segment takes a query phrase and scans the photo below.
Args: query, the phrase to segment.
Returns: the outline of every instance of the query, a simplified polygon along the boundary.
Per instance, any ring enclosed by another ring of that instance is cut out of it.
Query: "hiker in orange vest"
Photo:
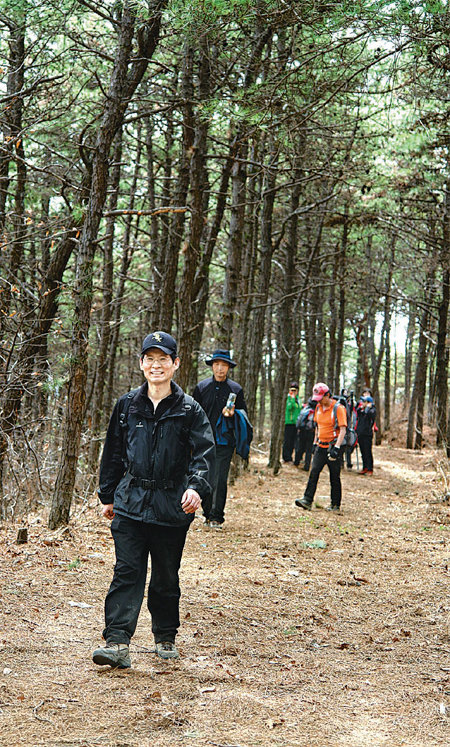
[[[318,403],[316,409],[314,418],[316,425],[316,429],[313,449],[314,453],[310,476],[303,497],[294,501],[296,505],[306,510],[311,510],[312,505],[320,474],[326,463],[330,472],[331,500],[330,510],[339,511],[341,503],[341,488],[340,471],[341,467],[340,450],[346,434],[347,420],[346,408],[333,398],[328,386],[324,383],[320,382],[314,385],[312,399]]]

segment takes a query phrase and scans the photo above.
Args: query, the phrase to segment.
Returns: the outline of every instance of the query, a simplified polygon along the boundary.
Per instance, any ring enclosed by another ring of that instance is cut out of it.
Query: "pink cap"
[[[319,402],[323,397],[325,395],[330,392],[329,387],[324,383],[318,381],[313,388],[312,400]]]

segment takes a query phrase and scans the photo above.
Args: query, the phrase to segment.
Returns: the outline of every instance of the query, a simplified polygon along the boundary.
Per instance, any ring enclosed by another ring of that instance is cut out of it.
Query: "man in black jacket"
[[[179,625],[179,569],[187,531],[201,502],[208,499],[212,490],[212,472],[214,456],[214,439],[209,422],[202,408],[171,380],[180,365],[175,338],[164,332],[156,331],[143,340],[140,365],[146,381],[140,388],[120,398],[116,404],[109,424],[100,467],[99,496],[104,517],[112,519],[111,532],[115,543],[116,561],[113,579],[105,601],[105,627],[103,633],[107,646],[94,650],[93,662],[123,668],[130,667],[129,644],[135,630],[144,595],[149,553],[151,557],[151,575],[148,590],[148,603],[157,653],[162,659],[178,658],[175,640]]]
[[[212,367],[213,375],[199,382],[195,388],[193,394],[194,399],[202,406],[208,416],[216,441],[216,457],[214,487],[211,507],[204,506],[205,519],[209,527],[220,530],[224,521],[224,511],[227,494],[227,482],[231,461],[236,444],[231,429],[228,435],[228,443],[224,445],[217,444],[217,423],[221,415],[227,418],[235,418],[235,410],[243,410],[247,412],[243,391],[239,384],[228,378],[229,368],[234,368],[237,364],[231,359],[230,350],[218,349],[205,362]],[[227,409],[227,404],[230,394],[235,395],[235,403]]]
[[[358,441],[361,453],[363,465],[362,469],[357,473],[369,476],[373,476],[373,457],[372,448],[373,434],[376,416],[376,410],[371,390],[369,389],[364,389],[356,408],[357,414],[357,421],[356,430],[358,437]]]

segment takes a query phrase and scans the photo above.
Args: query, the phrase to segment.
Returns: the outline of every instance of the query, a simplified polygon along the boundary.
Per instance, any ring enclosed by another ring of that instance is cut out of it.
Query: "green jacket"
[[[301,403],[299,397],[297,396],[294,398],[287,396],[286,402],[285,419],[285,424],[295,425],[299,414],[301,409]]]

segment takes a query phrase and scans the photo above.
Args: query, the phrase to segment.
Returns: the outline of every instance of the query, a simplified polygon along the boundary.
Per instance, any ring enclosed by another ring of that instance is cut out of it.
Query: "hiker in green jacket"
[[[282,453],[283,462],[288,463],[292,462],[292,455],[296,441],[296,422],[302,406],[298,394],[299,388],[298,383],[294,381],[290,385],[288,394],[286,400],[284,437]]]

